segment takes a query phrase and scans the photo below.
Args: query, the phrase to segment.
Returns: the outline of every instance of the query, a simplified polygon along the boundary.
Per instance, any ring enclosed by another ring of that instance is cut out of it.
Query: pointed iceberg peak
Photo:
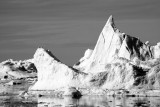
[[[42,47],[39,47],[36,51],[34,55],[34,58],[41,58],[39,57],[48,58],[53,58],[57,61],[60,62],[60,60],[54,56],[50,50],[47,50]]]
[[[107,23],[114,23],[114,20],[112,15],[110,15],[107,21]]]
[[[114,21],[114,19],[112,15],[109,16],[111,17],[109,17],[105,26],[110,26],[115,29],[116,27]]]

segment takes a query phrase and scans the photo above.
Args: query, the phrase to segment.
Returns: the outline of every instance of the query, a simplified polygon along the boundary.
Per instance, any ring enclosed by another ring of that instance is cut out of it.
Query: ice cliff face
[[[114,60],[121,57],[130,60],[134,60],[132,59],[137,58],[143,61],[148,60],[154,58],[159,58],[160,53],[159,52],[159,45],[155,46],[151,46],[147,43],[142,43],[138,38],[134,37],[132,37],[124,33],[121,33],[116,27],[112,16],[110,16],[100,35],[96,45],[92,53],[86,58],[85,59],[86,55],[85,54],[83,58],[80,58],[85,60],[80,60],[78,64],[74,66],[75,68],[83,70],[85,72],[94,72],[99,71],[101,70],[92,71],[96,69],[94,68],[99,68],[103,70],[105,65],[108,63],[110,63],[114,62]]]
[[[97,89],[105,90],[108,89],[125,89],[129,90],[134,89],[159,89],[160,84],[159,79],[160,75],[159,70],[160,72],[160,42],[155,46],[149,46],[149,42],[143,43],[137,38],[120,32],[116,27],[112,16],[110,16],[100,35],[96,45],[93,50],[87,49],[84,55],[77,64],[75,64],[73,68],[66,65],[61,62],[49,51],[42,48],[38,48],[34,56],[34,63],[38,71],[38,80],[36,84],[30,89],[35,90],[53,90],[62,88],[67,87],[73,87],[86,89],[95,89],[91,92],[100,92],[94,90]]]

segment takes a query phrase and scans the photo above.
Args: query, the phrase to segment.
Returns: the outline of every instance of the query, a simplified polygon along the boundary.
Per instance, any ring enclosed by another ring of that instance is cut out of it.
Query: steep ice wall
[[[92,53],[89,58],[86,59],[82,62],[81,60],[80,63],[77,67],[75,65],[75,68],[82,68],[86,70],[88,70],[83,72],[86,72],[91,69],[93,67],[97,65],[103,65],[112,61],[117,56],[117,52],[120,48],[123,40],[123,34],[119,33],[119,31],[115,26],[112,16],[110,16],[100,35],[96,45]]]
[[[116,27],[112,16],[110,16],[100,35],[96,45],[92,53],[89,58],[83,60],[80,60],[78,64],[74,66],[75,68],[83,70],[85,72],[95,72],[104,70],[104,66],[108,63],[110,63],[112,62],[119,57],[122,57],[127,59],[130,60],[134,59],[135,57],[141,60],[147,60],[156,57],[156,58],[159,57],[155,51],[153,55],[153,53],[149,45],[141,42],[138,38],[134,37],[132,37],[124,33],[121,33]],[[154,50],[158,50],[157,47],[154,47]],[[98,68],[100,69],[97,69]]]
[[[160,42],[158,43],[156,44],[158,45],[152,46],[151,45],[152,55],[153,53],[153,58],[160,58]]]

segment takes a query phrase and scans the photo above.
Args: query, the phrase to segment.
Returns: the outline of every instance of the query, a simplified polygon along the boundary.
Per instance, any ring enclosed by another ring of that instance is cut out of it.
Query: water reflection
[[[60,106],[64,107],[68,106],[81,107],[92,107],[96,106],[95,107],[99,106],[102,107],[106,107],[108,106],[108,102],[106,101],[108,101],[105,97],[93,96],[84,96],[79,99],[74,99],[70,97],[59,98],[43,97],[38,99],[39,104],[38,107],[42,107],[44,103],[45,104],[49,104],[51,106]]]
[[[46,97],[38,98],[38,107],[42,107],[46,105],[53,107],[61,106],[62,107],[70,106],[75,107],[152,107],[160,107],[160,98],[158,97],[115,97],[99,96],[84,96],[79,99],[73,99],[69,97],[59,98]]]
[[[70,97],[65,97],[57,98],[49,96],[37,97],[36,98],[34,97],[24,98],[12,96],[0,96],[0,107],[160,107],[160,97],[117,97],[99,96],[84,96],[79,99],[74,99]]]
[[[16,95],[9,95],[1,96],[0,94],[0,107],[37,107],[37,98],[34,98],[32,97],[33,98],[29,97],[29,98],[20,97]]]

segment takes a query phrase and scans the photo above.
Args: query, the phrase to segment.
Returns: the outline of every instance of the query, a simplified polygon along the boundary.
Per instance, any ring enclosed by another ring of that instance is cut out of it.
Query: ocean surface
[[[28,98],[22,97],[16,97],[9,95],[11,96],[0,96],[0,107],[160,107],[160,98],[158,97],[121,97],[117,97],[99,96],[84,96],[79,99],[74,99],[70,97],[58,98],[47,96],[37,98],[29,97]]]
[[[113,97],[111,96],[82,96],[81,98],[77,99],[75,99],[71,97],[65,97],[59,96],[61,97],[56,97],[48,95],[42,96],[20,96],[19,93],[20,93],[27,90],[30,85],[26,82],[22,80],[22,84],[18,85],[7,85],[7,82],[9,81],[2,82],[1,80],[0,85],[0,107],[160,107],[160,97],[136,97],[118,96]]]

